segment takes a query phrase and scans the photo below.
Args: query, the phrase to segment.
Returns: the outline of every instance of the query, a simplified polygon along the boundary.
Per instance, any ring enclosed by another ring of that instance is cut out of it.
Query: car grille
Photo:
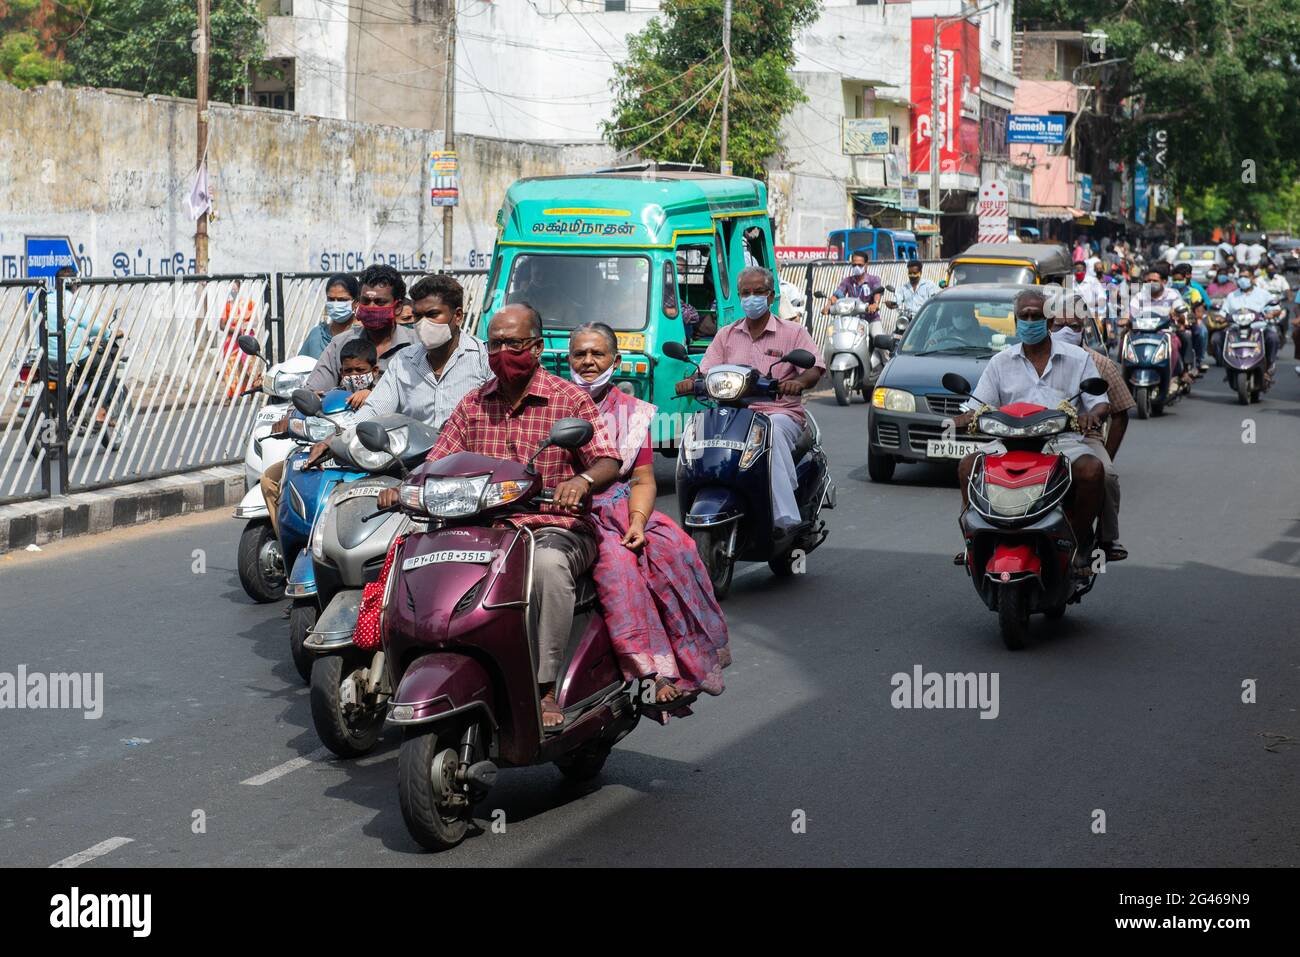
[[[908,428],[908,434],[909,444],[913,452],[925,454],[927,447],[927,441],[933,439],[943,439],[943,428],[939,425],[910,424]]]
[[[900,433],[898,424],[889,422],[876,422],[876,441],[879,446],[887,448],[900,448]]]
[[[954,417],[962,413],[961,405],[966,400],[959,396],[945,393],[946,394],[934,394],[927,396],[927,401],[930,411],[935,414],[948,417]]]

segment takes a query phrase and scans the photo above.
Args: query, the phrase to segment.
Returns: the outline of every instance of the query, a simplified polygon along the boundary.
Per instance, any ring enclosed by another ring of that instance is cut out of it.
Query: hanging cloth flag
[[[185,199],[186,209],[191,219],[197,220],[212,209],[212,199],[209,191],[207,170],[205,158],[196,171],[189,193]]]

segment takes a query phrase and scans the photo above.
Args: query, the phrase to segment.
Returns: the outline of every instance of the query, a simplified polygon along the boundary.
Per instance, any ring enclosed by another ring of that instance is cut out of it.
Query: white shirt
[[[1248,251],[1249,247],[1243,242],[1239,242],[1234,249],[1234,254],[1239,265],[1247,262]]]
[[[1246,264],[1253,266],[1258,266],[1267,250],[1264,246],[1256,243],[1246,246]]]
[[[1180,306],[1186,305],[1182,297],[1170,284],[1166,284],[1160,296],[1151,296],[1146,287],[1143,283],[1140,292],[1132,297],[1129,304],[1130,315],[1135,315],[1144,309],[1152,307],[1163,309],[1174,310]]]
[[[1106,308],[1109,289],[1114,288],[1099,281],[1094,274],[1090,273],[1081,281],[1075,283],[1074,291],[1088,306],[1094,316],[1104,316]]]
[[[1218,244],[1215,249],[1215,262],[1216,266],[1226,266],[1228,261],[1228,256],[1236,256],[1233,245],[1225,241]]]
[[[1228,313],[1238,309],[1249,309],[1262,313],[1267,311],[1274,296],[1269,290],[1257,285],[1247,291],[1235,290],[1225,297],[1223,309]]]
[[[429,364],[427,351],[419,344],[404,349],[395,356],[356,415],[354,420],[358,422],[393,413],[400,413],[440,430],[461,399],[493,377],[487,361],[487,351],[484,343],[462,329],[455,350],[444,365],[441,377],[435,376]]]
[[[933,281],[922,278],[914,289],[909,279],[897,287],[896,299],[900,308],[909,309],[914,317],[924,303],[939,292],[939,287]]]
[[[972,394],[973,399],[996,408],[1015,402],[1033,403],[1053,409],[1063,401],[1073,400],[1077,408],[1080,402],[1087,411],[1106,401],[1105,395],[1095,396],[1084,393],[1074,400],[1083,379],[1101,377],[1091,356],[1081,348],[1051,339],[1051,352],[1041,377],[1024,353],[1022,343],[1018,343],[997,354],[988,362]],[[969,401],[962,407],[969,410],[977,406]]]

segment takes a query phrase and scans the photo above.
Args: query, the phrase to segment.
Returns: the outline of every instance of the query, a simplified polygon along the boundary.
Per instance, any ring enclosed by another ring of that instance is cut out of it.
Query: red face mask
[[[391,326],[395,323],[395,304],[385,306],[361,305],[357,308],[357,317],[365,329],[379,331]]]
[[[510,387],[517,387],[527,381],[539,366],[539,359],[530,348],[516,353],[507,348],[488,355],[488,363],[491,370],[497,378]]]

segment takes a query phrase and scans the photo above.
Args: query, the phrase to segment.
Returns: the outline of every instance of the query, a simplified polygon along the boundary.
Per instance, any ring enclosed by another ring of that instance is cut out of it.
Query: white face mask
[[[434,350],[447,344],[452,336],[452,328],[450,324],[436,322],[426,318],[422,318],[416,324],[416,331],[421,344],[428,350]]]
[[[1076,330],[1067,326],[1051,332],[1052,337],[1057,341],[1075,346],[1081,346],[1082,334],[1081,330]]]
[[[574,384],[590,393],[598,391],[608,384],[611,380],[615,370],[615,364],[612,365],[594,379],[589,381],[585,379],[576,370],[571,368],[571,379]]]

